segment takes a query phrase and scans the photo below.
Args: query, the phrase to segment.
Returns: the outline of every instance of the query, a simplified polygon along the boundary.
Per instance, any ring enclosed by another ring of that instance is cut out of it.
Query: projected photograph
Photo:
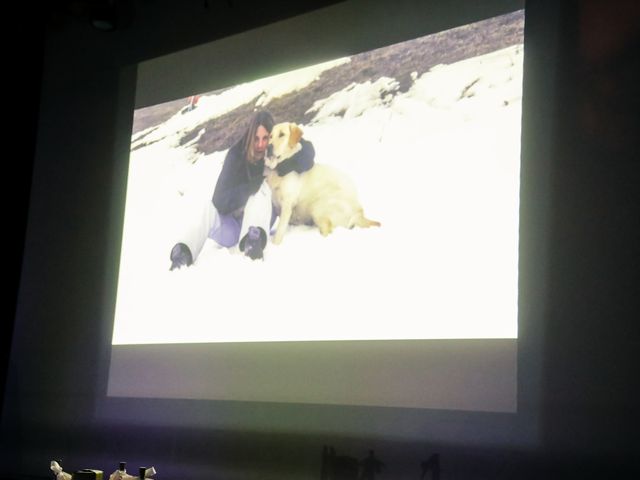
[[[134,114],[113,337],[113,345],[190,343],[517,338],[518,223],[524,15],[521,11],[327,62],[136,110]]]

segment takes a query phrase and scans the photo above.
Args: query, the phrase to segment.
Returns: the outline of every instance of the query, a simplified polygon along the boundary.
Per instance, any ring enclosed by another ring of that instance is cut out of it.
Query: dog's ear
[[[299,141],[303,134],[303,131],[295,123],[291,123],[290,126],[289,147],[293,148]]]

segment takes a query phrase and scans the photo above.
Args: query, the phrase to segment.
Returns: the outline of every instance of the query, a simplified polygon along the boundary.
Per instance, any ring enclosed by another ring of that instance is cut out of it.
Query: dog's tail
[[[360,210],[355,219],[354,224],[362,228],[368,228],[373,226],[380,227],[381,223],[377,221],[369,219],[364,216],[364,211]]]

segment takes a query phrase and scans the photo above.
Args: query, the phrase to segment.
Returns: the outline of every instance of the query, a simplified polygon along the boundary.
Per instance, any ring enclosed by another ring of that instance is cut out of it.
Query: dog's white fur
[[[273,241],[277,244],[281,243],[289,224],[303,224],[313,222],[324,236],[332,232],[335,227],[342,226],[348,228],[356,226],[366,228],[372,226],[380,226],[379,222],[367,219],[358,200],[355,186],[345,174],[327,165],[316,164],[309,170],[303,173],[291,172],[281,178],[275,169],[278,164],[291,157],[301,149],[300,139],[303,133],[299,126],[294,123],[281,123],[274,126],[271,132],[269,154],[265,157],[266,179],[271,189],[274,204],[280,208],[280,219]]]

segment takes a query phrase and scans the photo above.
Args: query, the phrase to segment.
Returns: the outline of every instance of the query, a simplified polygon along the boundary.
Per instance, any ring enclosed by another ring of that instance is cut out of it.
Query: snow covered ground
[[[414,75],[413,87],[399,94],[396,79],[388,78],[352,85],[313,104],[314,120],[303,126],[304,136],[316,146],[316,162],[331,164],[346,172],[354,180],[367,216],[382,223],[381,228],[338,230],[325,239],[313,227],[291,227],[280,246],[268,244],[263,261],[251,261],[235,249],[217,248],[209,241],[193,266],[169,272],[169,252],[185,225],[181,211],[197,212],[209,203],[226,151],[204,156],[193,147],[198,137],[183,146],[179,141],[190,127],[231,110],[263,93],[257,105],[268,109],[270,100],[291,90],[303,88],[325,70],[349,60],[345,59],[296,72],[239,86],[216,95],[203,96],[194,111],[174,116],[145,138],[155,135],[156,142],[131,152],[113,344],[207,342],[459,338],[517,338],[517,273],[520,142],[523,46],[515,46]],[[138,146],[142,133],[132,137],[132,148]]]

